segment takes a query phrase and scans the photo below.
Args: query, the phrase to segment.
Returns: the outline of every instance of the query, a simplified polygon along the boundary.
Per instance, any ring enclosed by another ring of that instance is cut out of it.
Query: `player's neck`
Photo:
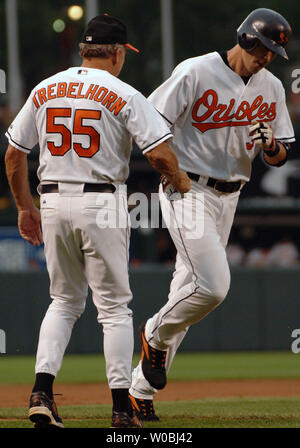
[[[86,59],[88,58],[83,58],[82,64],[81,66],[83,67],[96,69],[108,71],[111,75],[118,76],[115,72],[115,67],[110,58],[94,58]]]
[[[247,70],[243,63],[241,47],[238,45],[236,45],[227,52],[227,55],[228,63],[231,69],[240,76],[249,76],[252,74],[247,71]]]

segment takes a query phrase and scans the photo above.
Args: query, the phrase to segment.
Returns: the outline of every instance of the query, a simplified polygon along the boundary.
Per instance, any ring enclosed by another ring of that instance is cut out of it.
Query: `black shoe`
[[[42,392],[35,392],[31,394],[29,407],[29,411],[28,415],[30,420],[35,423],[35,428],[52,428],[50,427],[64,428],[62,420],[59,416],[57,410],[55,402],[48,397],[46,393],[41,391]]]
[[[111,428],[132,428],[136,427],[139,428],[143,428],[143,425],[139,420],[135,412],[133,410],[133,414],[131,418],[128,413],[123,411],[113,411]]]
[[[142,421],[158,421],[160,420],[158,416],[157,416],[153,407],[153,400],[147,399],[140,399],[136,398],[131,395],[129,395],[132,405],[135,409],[137,414],[137,417]]]
[[[156,349],[150,346],[146,340],[145,333],[145,323],[140,328],[140,339],[142,350],[141,359],[142,365],[142,369],[144,376],[151,386],[158,390],[162,389],[166,386],[167,380],[166,374],[165,365],[166,356],[167,352]]]

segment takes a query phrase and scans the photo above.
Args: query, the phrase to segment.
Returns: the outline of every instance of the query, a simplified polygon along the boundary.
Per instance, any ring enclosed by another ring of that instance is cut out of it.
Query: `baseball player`
[[[285,48],[291,33],[291,28],[285,19],[275,11],[262,8],[253,11],[237,30],[238,44],[225,53],[214,52],[186,60],[177,66],[169,79],[153,92],[149,99],[165,119],[174,134],[171,145],[178,157],[180,168],[186,171],[192,182],[191,192],[181,198],[175,198],[174,191],[165,180],[160,186],[160,198],[162,213],[177,250],[176,263],[167,303],[141,328],[142,352],[141,361],[134,371],[130,394],[142,420],[158,420],[153,408],[153,393],[166,386],[166,376],[177,349],[190,326],[202,319],[223,301],[229,289],[230,275],[225,249],[228,239],[241,189],[250,178],[252,161],[260,152],[266,164],[279,167],[285,163],[290,145],[295,139],[285,100],[285,93],[281,82],[265,68],[278,55],[287,59]],[[195,208],[203,211],[204,232],[199,227],[198,236],[189,237]],[[185,218],[179,227],[174,225],[183,209]],[[192,192],[197,199],[191,200]]]
[[[112,427],[141,427],[140,422],[132,409],[128,395],[131,378],[133,342],[132,311],[127,307],[132,297],[128,277],[128,251],[129,235],[126,191],[122,188],[128,176],[132,137],[153,166],[163,174],[183,193],[190,189],[190,181],[186,174],[179,170],[177,157],[166,142],[173,135],[157,111],[139,92],[117,78],[122,68],[127,48],[138,51],[128,43],[125,25],[118,19],[101,14],[90,21],[80,44],[80,54],[83,60],[82,66],[70,68],[43,81],[33,89],[27,101],[7,131],[9,145],[6,155],[6,167],[10,186],[16,201],[20,234],[33,245],[40,245],[44,239],[46,261],[50,279],[50,293],[52,300],[41,325],[35,367],[36,379],[30,399],[29,417],[36,427],[52,426],[64,427],[53,399],[53,382],[61,366],[64,353],[70,339],[73,326],[84,310],[89,285],[98,314],[98,322],[103,325],[106,372],[113,402]],[[40,162],[38,170],[41,213],[34,207],[27,179],[27,155],[38,142],[40,147]]]

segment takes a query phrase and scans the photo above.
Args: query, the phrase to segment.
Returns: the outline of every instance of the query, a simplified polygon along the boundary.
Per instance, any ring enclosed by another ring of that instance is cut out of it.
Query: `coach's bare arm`
[[[5,157],[6,172],[10,187],[14,197],[18,211],[18,224],[20,235],[32,244],[38,247],[43,241],[41,231],[41,223],[40,212],[35,206],[31,195],[28,177],[28,169],[27,154],[18,150],[9,144],[7,150]]]
[[[154,169],[165,175],[169,182],[173,185],[175,189],[181,193],[187,193],[190,189],[190,180],[186,173],[180,170],[179,168],[177,156],[167,143],[163,142],[145,154],[145,155]]]

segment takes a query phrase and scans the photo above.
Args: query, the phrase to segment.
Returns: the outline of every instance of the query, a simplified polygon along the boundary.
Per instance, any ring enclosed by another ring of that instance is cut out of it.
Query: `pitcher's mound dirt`
[[[257,380],[237,380],[203,381],[175,382],[170,381],[165,389],[156,394],[155,401],[166,401],[195,400],[203,398],[234,397],[275,397],[300,396],[300,379],[277,379],[267,380],[259,379]],[[106,404],[111,404],[111,395],[107,384],[62,384],[56,383],[54,389],[54,393],[64,395],[55,397],[58,406],[67,405]],[[27,407],[32,387],[32,385],[0,385],[0,407]]]

